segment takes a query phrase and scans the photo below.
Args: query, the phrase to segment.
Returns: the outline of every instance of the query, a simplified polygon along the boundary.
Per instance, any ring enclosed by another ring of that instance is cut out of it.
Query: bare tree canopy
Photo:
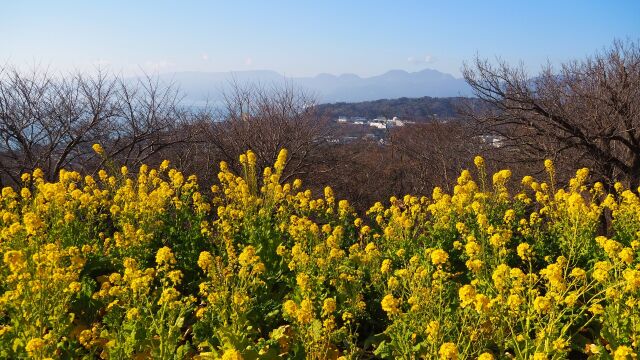
[[[178,92],[172,84],[163,85],[156,79],[149,76],[137,79],[125,79],[100,71],[92,75],[75,74],[59,77],[38,69],[28,72],[23,72],[11,67],[0,68],[0,177],[17,184],[21,173],[41,168],[49,179],[55,178],[62,168],[85,168],[100,161],[90,148],[93,143],[101,143],[110,159],[116,159],[123,164],[136,164],[168,146],[183,141],[188,134],[171,131],[182,125],[187,115],[178,105]]]
[[[321,151],[330,136],[330,128],[325,117],[318,113],[316,99],[310,94],[287,83],[265,86],[253,83],[244,85],[234,81],[224,94],[224,101],[218,121],[213,121],[208,129],[207,142],[221,154],[221,159],[235,162],[238,155],[250,149],[256,154],[259,168],[275,163],[279,150],[285,148],[290,152],[283,179],[305,176],[314,171],[313,166],[317,166],[322,160]]]
[[[572,162],[571,166],[589,166],[604,180],[610,183],[617,178],[637,186],[640,182],[640,55],[637,43],[629,41],[615,41],[611,47],[586,59],[568,62],[555,69],[549,64],[535,78],[528,75],[523,65],[512,66],[500,60],[495,65],[485,59],[476,58],[472,64],[465,64],[463,75],[478,97],[493,105],[490,111],[469,114],[487,135],[500,136],[505,147],[515,146],[522,157],[537,161],[542,158],[562,158]]]

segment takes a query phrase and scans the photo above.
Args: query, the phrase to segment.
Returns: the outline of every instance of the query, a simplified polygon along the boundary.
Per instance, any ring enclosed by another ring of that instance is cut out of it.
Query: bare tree
[[[62,167],[66,166],[78,155],[77,150],[101,132],[102,126],[112,114],[106,102],[113,90],[113,85],[101,72],[97,75],[93,84],[99,90],[95,93],[85,85],[83,77],[77,76],[57,79],[46,72],[21,73],[14,68],[3,68],[3,75],[0,79],[0,161],[0,171],[12,180],[16,182],[22,172],[32,170],[37,167],[42,168],[48,178],[55,176]],[[91,96],[91,101],[87,101],[87,96]]]
[[[386,130],[381,139],[364,137],[332,145],[323,152],[329,171],[314,175],[314,182],[323,185],[332,185],[337,196],[346,198],[359,210],[364,211],[377,201],[383,201],[393,196],[401,196],[406,194],[429,195],[436,185],[450,190],[462,170],[473,166],[472,162],[474,155],[480,153],[484,144],[470,133],[463,122],[456,121],[408,124]]]
[[[327,119],[317,112],[315,98],[308,93],[289,84],[274,84],[268,87],[258,84],[242,84],[232,82],[229,90],[223,94],[223,108],[217,119],[211,122],[206,140],[220,155],[221,159],[233,162],[237,161],[238,155],[249,149],[255,152],[259,168],[270,165],[276,160],[279,150],[285,147],[289,153],[289,159],[286,165],[284,180],[294,177],[308,177],[323,160],[322,151],[330,137],[330,128],[327,124]]]
[[[480,126],[485,135],[493,135],[499,137],[501,145],[506,148],[514,146],[512,157],[537,161],[546,157],[570,161],[573,168],[577,166],[590,166],[601,178],[609,183],[619,179],[637,186],[640,182],[640,54],[637,43],[615,41],[611,47],[586,59],[562,64],[558,70],[547,64],[536,77],[529,77],[523,65],[513,66],[499,60],[495,65],[484,59],[476,58],[473,64],[464,66],[463,75],[477,96],[492,105],[488,111],[467,113]]]
[[[138,165],[156,154],[176,145],[184,144],[192,140],[194,133],[190,131],[189,125],[192,119],[192,112],[182,107],[180,93],[177,87],[173,84],[162,84],[157,77],[146,76],[133,80],[121,79],[117,80],[114,104],[117,110],[115,120],[109,123],[110,128],[104,141],[109,157],[117,159],[124,164]]]
[[[176,88],[170,84],[164,85],[148,76],[138,79],[122,79],[99,70],[93,75],[75,74],[59,77],[38,69],[24,73],[12,67],[2,67],[0,71],[0,179],[18,184],[21,173],[41,168],[48,179],[54,179],[62,168],[87,168],[100,163],[90,146],[94,143],[102,144],[109,157],[125,164],[137,163],[168,146],[184,141],[190,134],[175,131],[187,118],[187,113],[179,108]]]
[[[397,165],[396,176],[399,182],[403,182],[399,188],[415,193],[423,194],[428,193],[436,186],[442,186],[447,187],[454,183],[462,170],[469,167],[474,156],[480,152],[483,145],[479,139],[475,138],[463,122],[453,120],[446,122],[433,121],[429,123],[415,124],[394,129],[390,137],[390,144],[393,150]]]

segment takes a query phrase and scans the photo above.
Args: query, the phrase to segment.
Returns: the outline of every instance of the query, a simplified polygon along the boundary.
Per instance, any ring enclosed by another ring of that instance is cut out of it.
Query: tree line
[[[364,117],[368,119],[373,119],[377,117],[383,116],[390,119],[396,116],[400,119],[419,122],[425,122],[437,119],[455,118],[459,115],[458,110],[464,103],[466,107],[469,103],[479,107],[485,105],[481,100],[461,97],[434,98],[436,97],[428,97],[412,98],[384,99],[352,103],[341,102],[328,104],[320,104],[318,107],[320,111],[325,112],[334,117]]]

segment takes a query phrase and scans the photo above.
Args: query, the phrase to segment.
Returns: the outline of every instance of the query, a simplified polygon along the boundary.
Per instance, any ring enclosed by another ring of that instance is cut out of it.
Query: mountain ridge
[[[407,97],[457,97],[471,96],[471,92],[465,81],[452,75],[432,69],[425,69],[414,72],[397,69],[392,69],[382,74],[364,77],[351,73],[336,74],[322,73],[315,76],[301,77],[290,77],[272,70],[257,70],[213,72],[188,71],[160,74],[159,79],[177,84],[185,95],[185,100],[192,103],[215,102],[221,100],[221,95],[233,82],[246,83],[276,84],[286,82],[292,84],[317,96],[319,102],[323,103],[334,102],[354,102]]]

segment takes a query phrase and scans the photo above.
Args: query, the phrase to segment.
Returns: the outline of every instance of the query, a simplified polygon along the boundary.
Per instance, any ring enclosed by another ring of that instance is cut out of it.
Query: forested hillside
[[[343,116],[350,117],[357,117],[374,118],[382,116],[389,118],[397,117],[404,120],[417,121],[421,121],[436,118],[446,118],[457,117],[462,109],[467,106],[474,108],[482,106],[482,104],[477,98],[453,97],[439,98],[431,97],[409,98],[404,97],[396,99],[382,99],[378,100],[353,103],[347,103],[343,102],[319,105],[320,111],[335,117]]]

